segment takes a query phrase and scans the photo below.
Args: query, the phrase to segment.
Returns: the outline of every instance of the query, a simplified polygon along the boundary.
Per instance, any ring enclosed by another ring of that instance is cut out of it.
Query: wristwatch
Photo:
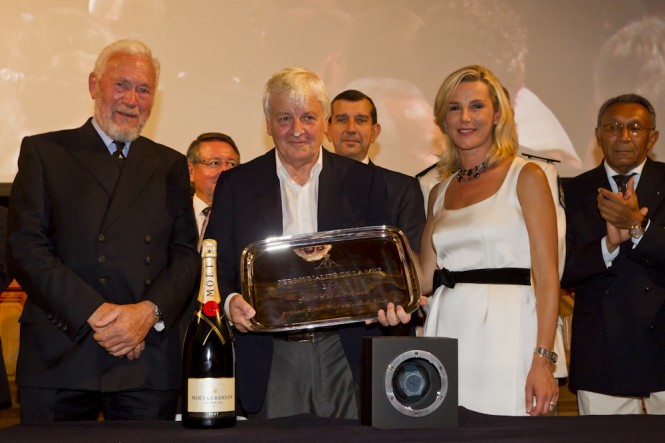
[[[556,363],[558,359],[558,355],[554,352],[542,347],[536,347],[534,350],[534,354],[537,354],[542,357],[548,358],[552,364]]]
[[[649,220],[645,215],[642,220],[639,224],[634,225],[629,228],[629,233],[631,237],[636,239],[642,237],[649,222]]]
[[[153,326],[154,329],[158,332],[160,332],[165,329],[165,325],[163,320],[162,313],[158,306],[154,303],[154,314],[157,319],[157,320]]]

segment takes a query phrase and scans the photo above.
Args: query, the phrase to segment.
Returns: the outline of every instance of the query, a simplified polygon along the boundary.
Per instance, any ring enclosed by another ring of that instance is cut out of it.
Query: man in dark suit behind
[[[174,419],[181,378],[181,353],[177,329],[171,330],[190,294],[198,272],[197,231],[191,206],[186,158],[182,154],[138,135],[151,112],[160,66],[143,43],[124,39],[106,47],[100,54],[89,78],[89,91],[95,103],[94,117],[79,128],[26,137],[22,142],[18,172],[11,192],[8,237],[10,269],[28,296],[21,318],[20,348],[17,369],[22,422],[73,420],[95,420],[101,410],[106,419]]]
[[[648,101],[640,96],[629,94],[610,99],[600,108],[595,135],[604,155],[604,161],[596,168],[564,183],[567,223],[567,256],[561,287],[574,287],[575,303],[573,316],[570,379],[571,388],[577,391],[580,414],[641,414],[644,406],[648,413],[665,414],[665,230],[665,164],[651,160],[646,156],[658,139],[654,109]]]
[[[248,320],[257,312],[240,295],[240,260],[243,249],[249,244],[269,237],[381,224],[386,224],[389,217],[384,183],[376,178],[375,169],[361,163],[328,152],[321,147],[330,103],[324,84],[316,74],[301,68],[288,68],[275,74],[267,83],[264,98],[264,110],[268,134],[272,136],[276,148],[263,155],[222,174],[216,186],[206,237],[216,239],[219,245],[218,268],[221,294],[225,301],[225,312],[240,333],[236,334],[236,373],[241,405],[246,412],[268,418],[306,413],[322,416],[353,418],[357,416],[361,337],[381,333],[377,325],[354,324],[296,334],[255,332]],[[409,322],[410,317],[402,308],[389,305],[386,310],[379,310],[378,319],[384,325]]]
[[[398,172],[392,171],[375,165],[369,158],[369,151],[371,144],[375,142],[381,131],[381,127],[377,120],[377,110],[371,98],[362,92],[355,90],[346,90],[337,95],[331,102],[331,114],[327,131],[327,138],[332,143],[337,154],[368,164],[376,168],[376,171],[385,183],[390,207],[390,219],[389,224],[402,230],[406,235],[413,251],[418,252],[420,248],[420,241],[425,221],[423,196],[417,179]]]

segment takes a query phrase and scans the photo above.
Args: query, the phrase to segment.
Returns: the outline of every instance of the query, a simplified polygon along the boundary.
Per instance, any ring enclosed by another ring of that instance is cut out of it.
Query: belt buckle
[[[315,332],[311,331],[310,332],[306,332],[296,333],[287,334],[286,339],[290,342],[311,342],[315,341]]]
[[[307,332],[286,332],[275,334],[274,337],[276,339],[289,342],[314,342],[316,333],[313,331],[309,331]]]

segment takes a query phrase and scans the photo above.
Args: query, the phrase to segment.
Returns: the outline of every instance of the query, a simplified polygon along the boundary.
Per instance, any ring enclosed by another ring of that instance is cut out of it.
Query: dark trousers
[[[275,339],[271,371],[266,399],[262,410],[257,414],[250,414],[248,418],[272,418],[302,414],[311,414],[316,416],[354,419],[358,417],[360,389],[354,378],[340,340],[339,333],[324,335],[312,342],[292,342]]]
[[[83,391],[26,387],[19,387],[19,396],[21,423],[28,423],[68,421],[97,420],[101,412],[105,420],[174,420],[179,390],[164,391],[148,390],[139,390],[112,392]]]

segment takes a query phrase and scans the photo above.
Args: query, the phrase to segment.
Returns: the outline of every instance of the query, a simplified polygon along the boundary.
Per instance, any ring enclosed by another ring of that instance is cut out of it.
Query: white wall
[[[644,82],[638,76],[645,63],[617,62],[594,79],[594,63],[609,38],[630,23],[651,15],[665,19],[665,2],[658,0],[557,0],[307,0],[0,0],[0,183],[13,181],[20,140],[25,135],[81,125],[93,110],[87,90],[87,76],[101,47],[116,39],[130,37],[144,40],[163,64],[158,98],[144,135],[184,152],[190,141],[201,132],[218,131],[229,133],[240,146],[243,161],[248,161],[273,146],[265,131],[261,102],[263,86],[272,73],[288,65],[301,65],[317,71],[326,80],[331,97],[351,85],[375,98],[383,131],[372,155],[378,164],[413,175],[433,162],[437,148],[437,131],[432,122],[431,105],[439,85],[448,72],[469,63],[483,64],[496,71],[514,97],[521,143],[534,152],[563,159],[561,175],[573,175],[596,164],[592,144],[596,110],[605,97],[639,89],[655,103],[660,116],[665,119],[665,75],[662,56],[665,37],[660,36],[660,56],[653,55],[651,69],[661,73]],[[603,91],[594,93],[606,76],[620,82]],[[619,37],[610,47],[627,46],[626,37]],[[656,158],[665,159],[665,147],[656,146]]]

